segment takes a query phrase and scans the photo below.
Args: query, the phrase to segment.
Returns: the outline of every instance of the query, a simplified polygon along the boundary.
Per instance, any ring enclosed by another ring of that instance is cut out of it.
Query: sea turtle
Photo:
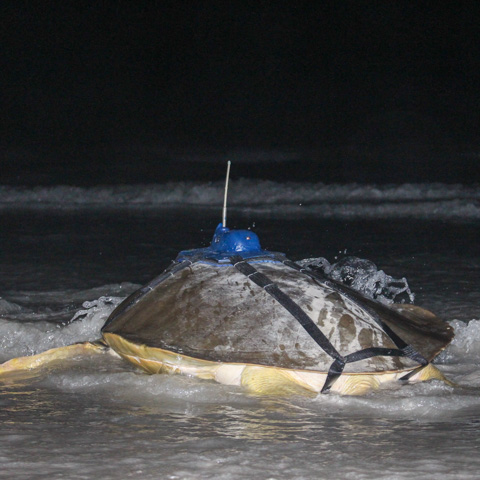
[[[180,252],[173,264],[159,276],[124,300],[111,314],[102,329],[102,339],[98,342],[57,348],[35,356],[11,360],[0,366],[0,372],[36,367],[59,358],[64,358],[83,349],[97,349],[109,347],[120,356],[150,373],[181,373],[230,385],[240,385],[256,393],[286,394],[290,393],[313,394],[334,391],[343,394],[363,394],[389,381],[414,382],[436,378],[448,382],[439,370],[429,362],[450,343],[454,335],[452,327],[424,309],[409,304],[385,305],[364,297],[360,293],[317,272],[290,261],[284,254],[263,250],[256,234],[248,230],[227,229],[225,219],[218,226],[209,247]]]

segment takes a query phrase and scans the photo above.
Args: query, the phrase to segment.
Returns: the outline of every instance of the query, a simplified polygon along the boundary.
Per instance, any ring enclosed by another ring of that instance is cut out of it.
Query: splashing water
[[[304,259],[298,262],[300,265],[314,271],[320,272],[329,278],[346,285],[361,293],[365,296],[376,300],[387,305],[394,303],[399,296],[397,303],[414,302],[415,296],[411,291],[408,285],[406,278],[396,279],[388,275],[382,270],[378,270],[377,266],[369,260],[359,258],[353,256],[349,256],[331,265],[324,257]]]

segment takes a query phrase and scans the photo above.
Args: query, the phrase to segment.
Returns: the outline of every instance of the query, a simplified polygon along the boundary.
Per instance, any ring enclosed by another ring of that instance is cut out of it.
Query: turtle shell
[[[102,329],[103,333],[115,334],[133,343],[161,349],[198,359],[227,363],[253,364],[299,370],[327,372],[333,360],[315,341],[293,315],[264,289],[242,273],[234,265],[204,258],[191,262],[177,262],[161,276],[125,300],[112,314]],[[429,312],[409,305],[386,307],[330,280],[326,281],[270,258],[256,258],[247,261],[259,272],[267,277],[305,312],[339,353],[344,356],[373,347],[392,349],[399,348],[381,326],[386,325],[428,360],[436,356],[452,340],[453,332],[449,326]],[[411,369],[419,363],[407,357],[376,355],[372,357],[347,364],[344,371],[352,373],[370,373]]]

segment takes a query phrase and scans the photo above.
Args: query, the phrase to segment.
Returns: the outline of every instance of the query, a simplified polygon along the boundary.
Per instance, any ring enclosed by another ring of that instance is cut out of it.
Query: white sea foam
[[[456,220],[480,218],[480,186],[433,184],[376,185],[307,183],[279,182],[241,179],[231,182],[229,200],[231,208],[240,208],[273,215],[314,215],[318,217],[366,218],[406,217]],[[0,186],[0,209],[7,210],[22,208],[37,209],[120,208],[160,208],[176,206],[218,207],[223,194],[223,182],[171,182],[166,184],[99,186],[88,188],[65,186],[26,188],[22,187]]]
[[[466,324],[458,320],[454,320],[450,323],[453,327],[455,331],[455,337],[450,346],[439,356],[438,361],[440,363],[453,364],[472,364],[478,366],[480,363],[480,320],[476,319],[472,319]]]

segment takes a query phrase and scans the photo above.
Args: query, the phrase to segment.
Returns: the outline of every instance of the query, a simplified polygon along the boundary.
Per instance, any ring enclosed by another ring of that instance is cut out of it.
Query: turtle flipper
[[[453,382],[446,377],[437,367],[430,363],[426,367],[420,368],[416,374],[412,376],[409,382],[412,383],[421,382],[431,380],[439,380],[452,387],[458,387],[459,385]]]
[[[101,340],[94,342],[89,342],[77,343],[67,346],[54,348],[35,355],[13,358],[0,365],[0,379],[23,372],[36,372],[46,367],[53,366],[66,360],[88,352],[95,352],[102,353],[109,349]]]

